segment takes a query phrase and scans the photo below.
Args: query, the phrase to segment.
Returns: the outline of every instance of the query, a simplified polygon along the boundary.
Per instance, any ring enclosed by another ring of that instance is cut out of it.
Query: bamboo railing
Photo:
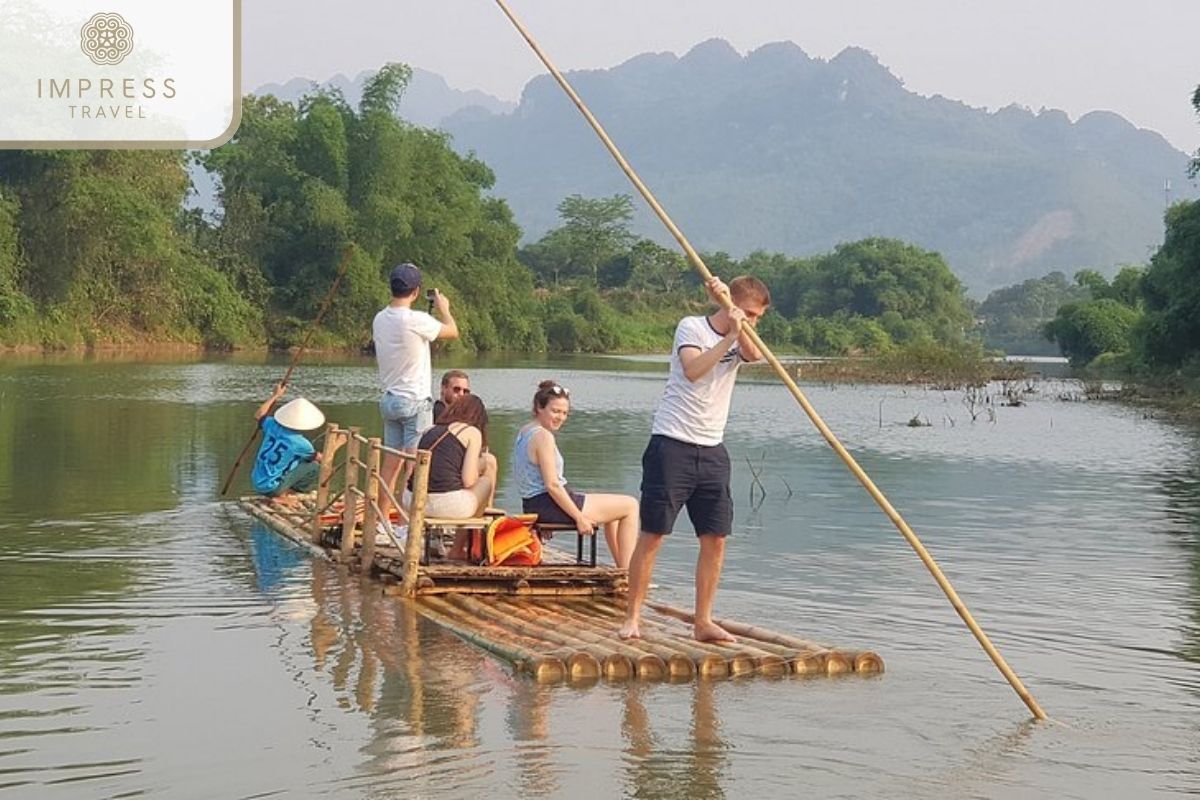
[[[401,594],[410,597],[415,595],[425,537],[425,508],[431,454],[424,450],[408,453],[384,446],[379,438],[364,438],[356,427],[342,428],[332,423],[327,426],[320,467],[316,502],[309,530],[312,543],[320,547],[325,525],[324,516],[332,504],[330,497],[333,480],[341,473],[342,498],[340,555],[349,560],[358,544],[360,564],[365,571],[370,569],[375,557],[376,548],[375,535],[377,528],[382,527],[399,550],[399,540],[390,521],[381,511],[380,502],[384,497],[396,510],[401,508],[397,495],[383,478],[383,465],[386,458],[400,463],[398,474],[406,474],[411,464],[414,488],[412,504],[408,517],[408,538],[402,553],[403,559]]]

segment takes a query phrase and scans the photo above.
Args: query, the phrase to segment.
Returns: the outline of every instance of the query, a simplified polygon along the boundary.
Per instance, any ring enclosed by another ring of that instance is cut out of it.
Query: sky
[[[683,53],[699,42],[719,36],[743,53],[773,41],[792,40],[811,56],[829,59],[848,46],[866,47],[913,91],[923,95],[938,94],[992,110],[1014,103],[1034,109],[1061,108],[1074,119],[1091,110],[1114,110],[1139,127],[1156,130],[1178,148],[1192,154],[1200,148],[1200,121],[1189,101],[1200,80],[1200,0],[760,0],[508,0],[514,11],[561,70],[608,68],[646,51]],[[517,100],[526,81],[545,70],[493,0],[243,0],[243,90],[300,76],[321,81],[339,73],[351,76],[396,60],[442,75],[456,89],[480,89],[505,100]]]

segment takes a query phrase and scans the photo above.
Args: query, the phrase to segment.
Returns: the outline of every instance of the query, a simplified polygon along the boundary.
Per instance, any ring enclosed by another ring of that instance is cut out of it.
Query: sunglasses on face
[[[470,389],[465,387],[449,387],[452,394],[459,395],[467,395],[471,394]]]

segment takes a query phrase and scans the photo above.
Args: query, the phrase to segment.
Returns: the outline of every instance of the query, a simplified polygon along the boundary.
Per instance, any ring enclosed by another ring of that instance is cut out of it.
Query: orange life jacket
[[[531,527],[537,518],[534,514],[499,517],[489,524],[486,533],[488,559],[487,566],[536,566],[542,562],[542,543]]]

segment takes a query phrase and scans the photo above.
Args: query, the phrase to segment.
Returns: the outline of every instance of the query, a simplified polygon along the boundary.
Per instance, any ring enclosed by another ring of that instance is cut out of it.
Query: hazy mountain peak
[[[698,44],[691,48],[680,60],[691,67],[717,68],[732,67],[741,61],[742,57],[730,43],[723,39],[715,37]]]
[[[834,71],[857,82],[880,87],[902,87],[903,81],[892,73],[886,66],[882,65],[875,54],[861,47],[851,46],[845,48],[828,63]]]
[[[502,100],[478,90],[460,90],[452,88],[441,75],[414,67],[411,81],[402,96],[399,108],[399,115],[414,124],[431,127],[439,127],[447,117],[462,109],[478,107],[494,114],[510,112],[515,104]],[[251,93],[258,95],[271,94],[281,99],[294,102],[318,88],[338,89],[350,105],[356,107],[360,100],[365,82],[378,71],[364,70],[351,79],[339,72],[320,84],[308,78],[294,78],[282,84],[270,83],[259,87]]]
[[[789,68],[802,68],[815,63],[813,59],[798,45],[789,40],[764,44],[746,55],[746,62]]]

